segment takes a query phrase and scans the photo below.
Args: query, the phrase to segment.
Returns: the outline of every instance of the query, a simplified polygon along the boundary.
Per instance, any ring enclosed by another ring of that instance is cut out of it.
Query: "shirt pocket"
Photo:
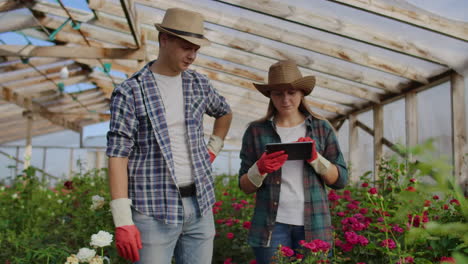
[[[192,102],[190,108],[189,106],[189,111],[191,114],[194,120],[195,120],[198,122],[202,122],[203,120],[203,116],[205,112],[206,108],[206,101],[204,98],[200,97],[195,97]]]

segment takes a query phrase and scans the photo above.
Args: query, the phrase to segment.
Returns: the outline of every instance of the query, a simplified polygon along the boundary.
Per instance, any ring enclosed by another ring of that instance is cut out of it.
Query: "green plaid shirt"
[[[327,192],[324,181],[305,160],[303,181],[305,201],[304,222],[305,237],[307,241],[318,239],[333,243],[331,220]],[[269,174],[265,179],[262,186],[256,191],[256,203],[248,240],[249,244],[254,247],[269,247],[271,235],[275,223],[279,201],[282,172],[279,170]],[[339,174],[337,182],[329,187],[335,189],[343,189],[348,180],[347,167],[339,147],[337,139],[333,130],[329,123],[308,115],[305,121],[306,127],[306,135],[315,140],[317,151],[332,163],[337,166]],[[242,148],[240,153],[241,165],[239,172],[239,177],[247,173],[248,169],[257,161],[265,150],[265,145],[269,143],[279,143],[280,139],[272,119],[264,122],[254,122],[249,125],[243,137]]]

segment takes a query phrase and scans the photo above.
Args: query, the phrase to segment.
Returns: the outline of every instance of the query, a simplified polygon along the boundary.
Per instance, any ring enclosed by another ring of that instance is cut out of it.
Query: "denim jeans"
[[[299,226],[280,223],[275,223],[272,233],[269,247],[252,247],[256,258],[257,264],[267,264],[271,263],[273,257],[277,253],[279,245],[286,246],[295,250],[300,249],[299,241],[303,240],[305,239],[304,226]]]
[[[173,256],[175,256],[175,264],[210,264],[212,260],[213,248],[213,242],[215,231],[213,215],[211,211],[204,216],[200,218],[197,201],[195,197],[182,198],[184,213],[184,223],[179,225],[168,225],[156,220],[152,217],[144,215],[134,210],[133,211],[133,221],[140,231],[143,248],[139,251],[140,255],[140,260],[137,264],[170,264]]]

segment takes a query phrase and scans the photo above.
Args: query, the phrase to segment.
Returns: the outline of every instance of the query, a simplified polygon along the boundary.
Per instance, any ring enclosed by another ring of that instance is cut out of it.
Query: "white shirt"
[[[304,225],[304,196],[303,173],[304,160],[288,160],[282,167],[282,180],[280,188],[280,195],[276,222],[287,224],[302,226]],[[287,143],[297,141],[300,137],[304,137],[306,133],[306,126],[304,122],[294,127],[276,127],[277,133],[279,134],[282,143]]]
[[[180,74],[176,76],[167,76],[154,73],[158,88],[161,94],[165,110],[165,116],[168,128],[171,145],[170,144],[174,162],[175,176],[178,186],[185,186],[194,182],[192,163],[188,144],[187,131],[185,124],[184,107],[184,100],[182,88],[182,79]]]

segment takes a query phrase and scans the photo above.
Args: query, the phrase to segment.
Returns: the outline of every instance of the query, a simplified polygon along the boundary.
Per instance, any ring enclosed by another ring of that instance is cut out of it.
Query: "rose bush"
[[[368,173],[362,176],[360,182],[352,184],[340,191],[330,191],[328,195],[335,235],[335,242],[328,251],[320,241],[304,241],[298,253],[283,246],[278,253],[277,263],[353,263],[399,263],[468,263],[468,205],[461,189],[455,182],[447,162],[432,159],[430,145],[417,147],[410,152],[418,158],[419,162],[411,163],[395,158],[382,161],[380,165],[380,173],[374,181]],[[52,188],[40,183],[32,167],[19,175],[10,187],[0,183],[0,263],[78,263],[79,257],[86,258],[92,256],[88,263],[102,263],[104,255],[113,263],[128,263],[118,256],[112,237],[114,228],[109,208],[110,197],[108,187],[107,170],[93,170],[75,176],[67,181],[59,182]],[[255,264],[253,253],[247,243],[247,236],[254,205],[254,195],[245,195],[238,187],[237,176],[216,176],[216,203],[213,209],[216,231],[214,246],[213,264]],[[334,257],[326,259],[331,250]],[[84,253],[96,250],[95,255]],[[78,251],[88,246],[88,250]]]

